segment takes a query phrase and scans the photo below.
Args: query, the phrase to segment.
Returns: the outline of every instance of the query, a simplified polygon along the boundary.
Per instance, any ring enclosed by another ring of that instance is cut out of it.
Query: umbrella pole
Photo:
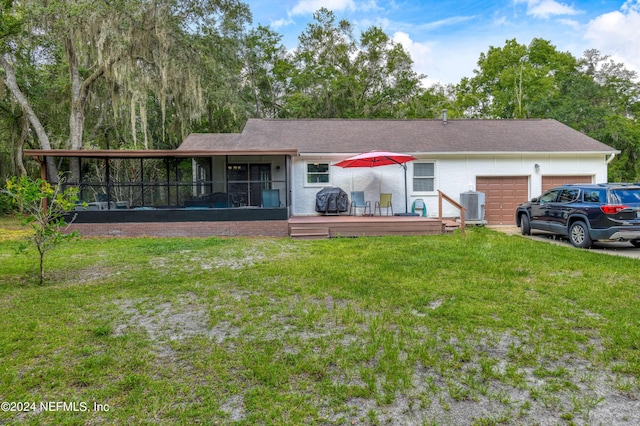
[[[396,216],[420,216],[416,213],[409,213],[408,210],[408,194],[407,173],[407,168],[406,164],[402,164],[398,163],[404,168],[404,173],[405,195],[405,213],[397,213]]]
[[[408,214],[408,194],[407,175],[407,168],[406,164],[403,164],[404,172],[405,195],[405,214]]]

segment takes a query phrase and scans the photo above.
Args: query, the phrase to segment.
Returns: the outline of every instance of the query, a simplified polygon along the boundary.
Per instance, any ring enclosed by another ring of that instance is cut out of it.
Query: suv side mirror
[[[537,197],[535,197],[531,199],[531,203],[532,202],[534,203],[539,202],[539,198]]]

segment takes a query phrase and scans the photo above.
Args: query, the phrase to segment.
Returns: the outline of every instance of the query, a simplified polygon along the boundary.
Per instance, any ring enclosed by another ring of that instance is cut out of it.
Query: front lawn
[[[82,239],[51,251],[47,258],[48,283],[38,287],[36,257],[17,253],[19,242],[0,231],[0,399],[9,403],[0,412],[0,423],[53,424],[452,424],[640,424],[640,334],[640,261],[552,245],[477,227],[464,234],[424,237],[350,238],[313,241],[238,238],[234,239]]]

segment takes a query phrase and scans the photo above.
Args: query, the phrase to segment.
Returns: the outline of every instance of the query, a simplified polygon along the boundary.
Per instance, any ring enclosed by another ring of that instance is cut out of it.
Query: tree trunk
[[[69,121],[70,127],[69,143],[72,150],[80,150],[83,146],[84,120],[84,110],[89,90],[95,81],[104,74],[105,68],[110,66],[117,60],[115,59],[100,67],[91,75],[85,80],[81,80],[76,52],[72,40],[68,37],[65,41],[65,47],[69,62],[69,68],[71,83],[71,108]],[[73,158],[70,165],[71,175],[67,182],[79,183],[80,173],[80,166],[78,158]]]
[[[5,71],[5,84],[14,98],[19,104],[36,134],[42,150],[51,150],[50,142],[47,133],[17,83],[15,72],[5,56],[0,53],[0,65]],[[58,173],[56,164],[51,157],[47,157],[47,165],[48,179],[56,182]]]
[[[21,134],[18,140],[15,145],[14,154],[14,161],[15,167],[19,170],[20,176],[27,176],[27,171],[24,165],[23,158],[23,147],[28,135],[29,127],[29,122],[27,118],[23,115],[22,120],[22,129]]]
[[[70,148],[73,150],[80,150],[82,147],[82,139],[84,127],[84,100],[81,95],[81,82],[79,72],[79,68],[74,46],[70,38],[66,38],[65,45],[69,62],[69,68],[71,83],[71,108],[69,120],[70,130],[69,138]],[[77,158],[72,158],[70,164],[70,169],[71,175],[69,179],[70,182],[79,184],[80,174],[80,165]]]
[[[44,267],[44,258],[45,254],[44,251],[40,251],[40,262],[39,266],[40,270],[39,282],[41,286],[44,284],[44,276],[45,272]]]

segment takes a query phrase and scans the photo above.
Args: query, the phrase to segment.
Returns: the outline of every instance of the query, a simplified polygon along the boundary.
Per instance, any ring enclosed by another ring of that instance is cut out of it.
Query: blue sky
[[[260,0],[244,0],[251,8],[254,24],[268,25],[283,36],[283,43],[289,50],[296,47],[298,37],[312,19],[312,13],[322,7],[332,10],[339,19],[347,19],[354,27],[356,34],[374,25],[381,28],[410,52],[416,71],[427,75],[426,86],[435,82],[458,83],[462,77],[472,77],[479,55],[491,46],[502,47],[507,39],[515,39],[522,44],[527,44],[535,37],[547,39],[561,51],[567,51],[580,58],[586,49],[596,49],[633,70],[640,71],[640,0],[617,1],[609,0],[510,0],[502,1],[480,0],[438,1],[414,0],[282,0],[275,2]]]

